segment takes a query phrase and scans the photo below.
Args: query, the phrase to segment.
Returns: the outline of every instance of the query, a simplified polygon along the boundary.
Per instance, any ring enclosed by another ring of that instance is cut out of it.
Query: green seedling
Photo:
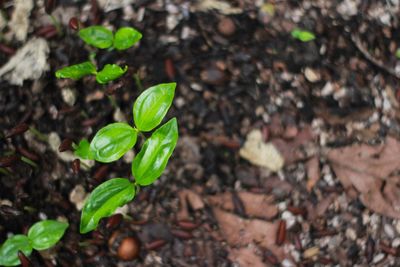
[[[314,34],[311,32],[299,29],[294,29],[291,33],[292,37],[299,40],[303,42],[308,42],[314,40],[316,38]]]
[[[8,238],[0,248],[0,266],[15,266],[21,264],[21,263],[18,257],[18,251],[22,251],[25,256],[29,256],[32,252],[33,249],[38,250],[45,250],[50,248],[54,246],[63,236],[65,232],[68,227],[68,223],[51,220],[45,220],[36,223],[30,227],[27,235],[14,235]]]
[[[108,29],[102,26],[92,26],[79,30],[79,37],[87,44],[100,49],[115,49],[121,51],[130,48],[142,38],[142,34],[132,27],[123,27],[117,30],[115,34]],[[118,78],[126,72],[128,68],[127,66],[123,67],[113,64],[106,64],[103,69],[98,71],[95,65],[90,60],[85,62],[65,67],[59,70],[57,70],[55,74],[57,78],[68,78],[76,80],[80,79],[85,76],[92,75],[96,75],[96,81],[100,84],[105,84]]]
[[[178,137],[178,129],[176,117],[159,127],[173,101],[176,85],[175,83],[166,83],[151,87],[142,92],[133,104],[133,114],[134,122],[132,126],[126,123],[117,122],[107,125],[99,130],[91,141],[84,139],[78,145],[74,145],[74,153],[81,158],[94,160],[105,163],[112,162],[119,159],[135,145],[139,134],[144,137],[144,132],[148,133],[154,130],[144,143],[139,152],[133,160],[131,170],[134,178],[133,182],[126,178],[114,178],[107,181],[95,188],[86,201],[82,211],[80,226],[80,233],[86,233],[95,229],[102,218],[111,216],[117,208],[126,204],[132,200],[140,186],[146,186],[151,184],[161,176],[176,145]]]

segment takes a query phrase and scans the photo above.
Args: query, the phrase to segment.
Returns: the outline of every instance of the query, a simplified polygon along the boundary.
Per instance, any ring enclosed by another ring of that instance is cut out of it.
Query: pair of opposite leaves
[[[21,264],[18,255],[18,251],[22,251],[24,255],[29,256],[32,252],[33,249],[38,250],[43,250],[48,249],[55,245],[62,237],[64,233],[68,227],[68,223],[51,220],[45,220],[36,223],[29,228],[27,236],[21,234],[10,236],[0,248],[0,266],[15,266]]]
[[[141,33],[131,27],[122,27],[113,35],[112,31],[102,26],[90,26],[79,31],[79,36],[84,42],[97,48],[104,49],[113,47],[118,50],[125,50],[129,48],[139,41],[142,37]],[[103,84],[116,79],[123,75],[127,70],[127,65],[123,68],[115,64],[106,64],[102,70],[97,71],[96,66],[89,61],[66,67],[56,71],[56,78],[70,78],[76,80],[88,75],[95,75],[97,83]]]
[[[153,132],[151,136],[146,140],[141,149],[132,162],[132,173],[135,178],[135,183],[130,182],[127,178],[116,178],[106,181],[95,189],[91,194],[86,202],[82,211],[80,230],[81,233],[86,233],[96,228],[100,219],[112,215],[117,208],[129,202],[135,197],[136,185],[144,186],[149,185],[161,176],[176,145],[178,137],[178,130],[176,118],[173,118]],[[165,116],[173,101],[176,83],[168,83],[154,86],[147,89],[136,100],[133,107],[133,115],[135,128],[125,123],[113,123],[106,126],[99,130],[90,143],[86,140],[82,140],[76,148],[75,153],[78,157],[89,159],[93,159],[100,162],[106,163],[114,161],[120,158],[135,145],[137,138],[138,132],[149,132],[158,126]]]

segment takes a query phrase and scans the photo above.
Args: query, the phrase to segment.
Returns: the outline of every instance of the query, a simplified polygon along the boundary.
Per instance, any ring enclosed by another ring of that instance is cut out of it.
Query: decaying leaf
[[[26,43],[23,47],[19,49],[13,57],[4,65],[0,69],[0,80],[7,80],[10,84],[17,85],[22,85],[24,80],[35,80],[40,78],[44,72],[48,70],[49,66],[47,60],[49,52],[49,48],[48,44],[46,40],[41,38],[33,38]]]
[[[245,211],[247,216],[260,218],[267,219],[271,219],[275,217],[278,213],[278,207],[274,203],[274,197],[269,195],[251,193],[249,192],[239,192],[237,194],[244,206]],[[233,193],[228,192],[217,195],[206,197],[211,205],[216,206],[229,211],[234,211],[234,206],[232,194]]]
[[[283,260],[285,257],[284,251],[282,247],[278,247],[275,243],[278,226],[277,222],[272,223],[257,219],[244,219],[232,213],[224,211],[218,208],[214,208],[213,210],[215,217],[224,236],[229,245],[233,247],[236,246],[247,246],[252,243],[270,250],[278,259]]]
[[[177,215],[177,219],[188,219],[190,218],[189,213],[188,206],[189,204],[191,209],[196,211],[197,210],[203,209],[205,205],[200,195],[193,191],[188,189],[182,189],[178,194],[180,205],[180,210]]]
[[[400,170],[400,162],[399,158],[400,148],[400,142],[391,137],[387,137],[382,145],[372,146],[364,144],[350,146],[329,151],[327,157],[331,163],[334,171],[345,189],[349,191],[354,188],[359,194],[360,199],[364,205],[373,211],[393,218],[400,219],[400,177],[393,174]]]
[[[262,136],[262,132],[259,130],[252,130],[247,136],[246,141],[244,145],[239,152],[240,156],[248,160],[255,165],[267,168],[273,171],[279,171],[284,165],[284,160],[280,152],[276,148],[273,144],[264,142]]]

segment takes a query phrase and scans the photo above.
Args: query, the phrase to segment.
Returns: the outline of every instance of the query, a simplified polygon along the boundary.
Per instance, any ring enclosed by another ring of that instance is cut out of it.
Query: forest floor
[[[400,43],[400,2],[395,0],[367,1],[350,0],[318,1],[189,0],[58,1],[51,13],[60,24],[60,33],[45,10],[43,1],[5,1],[0,1],[2,15],[0,19],[0,189],[0,243],[10,234],[24,233],[36,221],[47,218],[68,220],[70,227],[56,248],[29,256],[35,266],[243,266],[398,266],[400,258],[400,61],[395,55]],[[129,177],[133,152],[115,163],[94,165],[74,173],[71,162],[76,158],[69,152],[58,152],[59,143],[68,138],[76,142],[83,138],[91,138],[96,131],[108,123],[116,121],[132,121],[132,102],[140,93],[138,81],[146,88],[159,83],[174,81],[178,83],[174,103],[168,116],[178,118],[180,137],[178,145],[162,177],[153,185],[141,189],[135,200],[118,211],[126,217],[116,229],[106,228],[104,221],[96,232],[79,235],[80,209],[85,198],[95,186],[113,177]],[[94,50],[84,45],[75,31],[68,28],[68,22],[75,15],[87,26],[100,23],[113,29],[130,25],[142,32],[143,37],[139,44],[125,51],[97,51],[97,64],[116,63],[130,66],[127,74],[117,82],[100,87],[91,76],[78,81],[55,79],[54,72],[61,67],[86,61]],[[135,235],[141,242],[140,258],[125,263],[117,257],[110,237],[114,235]],[[292,37],[290,32],[297,28],[313,32],[316,40],[302,42]],[[15,127],[25,123],[31,130],[8,137]]]

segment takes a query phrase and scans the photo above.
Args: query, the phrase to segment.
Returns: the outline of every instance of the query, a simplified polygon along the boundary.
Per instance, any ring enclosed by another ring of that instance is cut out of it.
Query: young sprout
[[[311,32],[299,29],[294,29],[291,33],[292,37],[299,40],[303,42],[307,42],[311,41],[315,39],[315,35]]]
[[[85,43],[100,49],[108,49],[125,50],[131,47],[142,38],[142,34],[132,27],[123,27],[117,30],[115,34],[110,30],[102,26],[91,26],[79,30],[79,36]],[[128,68],[127,66],[123,67],[113,64],[106,64],[102,70],[98,71],[95,65],[89,61],[85,62],[69,66],[68,66],[56,71],[56,78],[68,78],[76,80],[80,79],[85,76],[92,75],[96,75],[96,81],[100,84],[105,84],[118,78],[126,72]]]
[[[80,233],[86,233],[95,229],[102,218],[110,216],[114,213],[117,208],[124,205],[132,200],[138,187],[152,184],[155,180],[161,176],[176,145],[178,137],[178,129],[176,117],[171,119],[163,125],[159,127],[172,103],[174,96],[176,83],[167,83],[154,86],[142,92],[133,105],[133,111],[134,125],[132,126],[126,123],[112,123],[100,129],[95,135],[90,143],[84,139],[79,144],[74,146],[75,155],[85,159],[93,159],[97,161],[106,163],[118,160],[129,150],[132,149],[136,142],[138,134],[151,131],[158,127],[144,143],[142,147],[132,163],[131,168],[135,181],[133,182],[126,178],[114,178],[107,181],[95,188],[86,201],[82,211],[80,227]]]
[[[33,249],[38,250],[43,250],[48,249],[54,246],[63,236],[65,232],[69,225],[65,222],[61,222],[53,220],[45,220],[36,223],[30,227],[27,235],[14,235],[8,238],[5,242],[0,248],[0,266],[15,266],[21,264],[20,260],[18,256],[18,252],[21,251],[25,256],[29,256],[32,252]]]

